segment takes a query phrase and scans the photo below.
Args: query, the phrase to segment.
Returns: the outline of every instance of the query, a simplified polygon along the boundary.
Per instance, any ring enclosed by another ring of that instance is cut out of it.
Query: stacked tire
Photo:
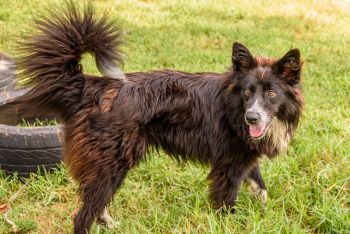
[[[24,94],[27,90],[15,90],[14,87],[16,74],[15,71],[15,63],[10,57],[0,53],[0,169],[7,174],[11,175],[15,173],[22,177],[26,177],[33,173],[49,171],[57,167],[61,160],[61,154],[62,132],[60,125],[55,126],[33,127],[20,127],[16,125],[23,119],[30,120],[38,118],[43,118],[44,114],[38,114],[35,116],[21,116],[16,107],[10,104],[13,99]]]

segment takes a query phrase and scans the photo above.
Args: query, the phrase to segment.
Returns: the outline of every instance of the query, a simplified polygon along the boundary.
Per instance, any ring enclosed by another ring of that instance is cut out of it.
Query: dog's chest
[[[278,154],[286,152],[290,141],[292,136],[291,126],[287,123],[282,122],[280,121],[276,118],[275,117],[272,121],[270,126],[265,136],[267,145],[264,147],[270,148]]]

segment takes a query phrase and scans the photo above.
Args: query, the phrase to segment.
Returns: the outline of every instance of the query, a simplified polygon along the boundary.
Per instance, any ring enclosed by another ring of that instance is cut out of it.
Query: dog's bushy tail
[[[95,16],[92,6],[88,5],[82,10],[75,4],[71,2],[67,2],[64,9],[48,11],[46,15],[35,20],[35,24],[33,32],[28,38],[24,38],[21,43],[19,49],[21,55],[18,61],[18,65],[20,72],[19,84],[24,86],[30,89],[27,94],[17,99],[16,102],[26,111],[31,111],[38,109],[60,114],[63,118],[67,117],[76,111],[81,101],[82,90],[84,89],[85,77],[82,73],[82,67],[80,63],[83,52],[91,53],[95,58],[97,67],[103,75],[112,78],[122,78],[123,74],[119,69],[122,64],[122,55],[120,49],[122,43],[121,38],[121,31],[116,22],[106,17],[106,15],[99,18]]]

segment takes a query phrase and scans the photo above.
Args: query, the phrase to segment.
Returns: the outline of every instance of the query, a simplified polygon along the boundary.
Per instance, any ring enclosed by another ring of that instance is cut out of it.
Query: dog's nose
[[[259,122],[260,121],[260,117],[259,113],[255,112],[247,112],[246,115],[246,119],[247,123],[251,124],[255,124]]]

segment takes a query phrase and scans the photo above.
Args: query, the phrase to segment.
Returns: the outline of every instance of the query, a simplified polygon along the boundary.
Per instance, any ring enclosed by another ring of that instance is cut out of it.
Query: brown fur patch
[[[271,67],[276,61],[276,59],[271,57],[266,57],[259,56],[255,57],[255,60],[258,66],[267,66]]]
[[[101,111],[104,112],[108,112],[112,110],[112,106],[113,102],[117,96],[118,94],[118,90],[115,88],[111,88],[104,92],[103,96],[102,94],[102,98]]]

